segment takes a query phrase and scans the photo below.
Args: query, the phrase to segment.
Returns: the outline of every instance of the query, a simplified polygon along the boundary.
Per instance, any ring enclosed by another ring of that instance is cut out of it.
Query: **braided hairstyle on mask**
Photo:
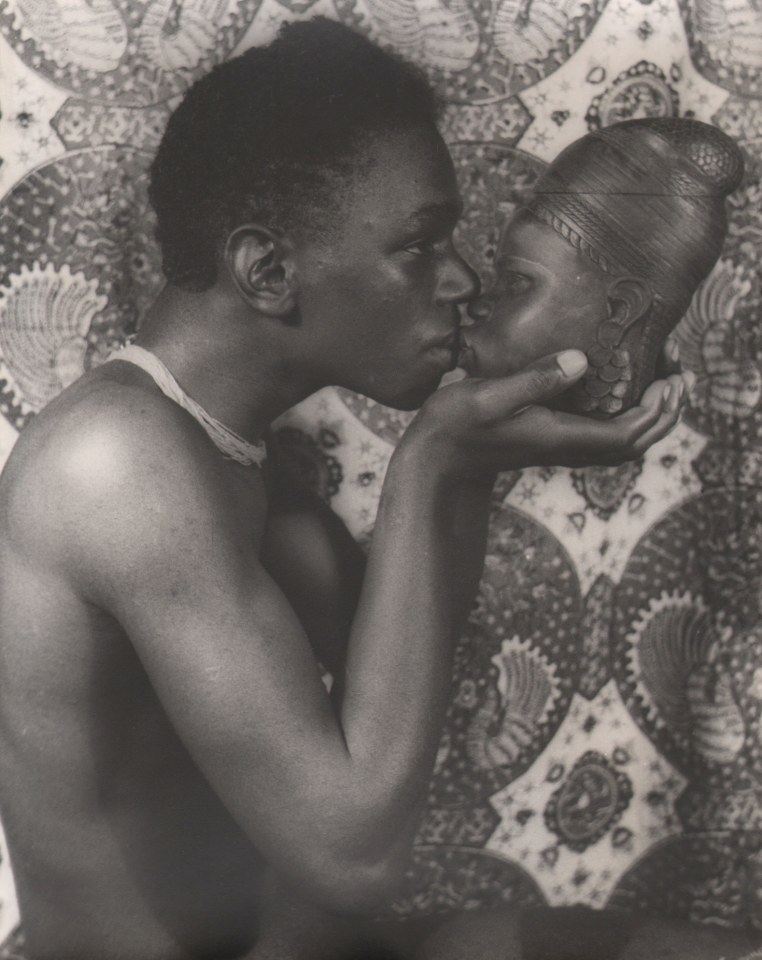
[[[636,278],[647,287],[649,306],[636,333],[599,328],[599,340],[588,354],[591,365],[586,379],[574,389],[580,411],[610,416],[636,400],[653,375],[656,357],[665,339],[683,315],[698,284],[708,275],[720,255],[727,229],[725,197],[739,185],[743,174],[743,156],[734,141],[715,127],[692,119],[648,118],[621,122],[587,135],[574,142],[555,159],[538,182],[526,206],[532,215],[553,229],[612,278]],[[616,383],[617,362],[623,383]]]
[[[725,197],[739,185],[743,172],[742,154],[733,140],[713,126],[692,119],[648,118],[621,122],[578,139],[558,156],[535,186],[528,208],[608,273],[643,277],[662,301],[683,312],[699,282],[707,275],[719,257],[727,228]]]

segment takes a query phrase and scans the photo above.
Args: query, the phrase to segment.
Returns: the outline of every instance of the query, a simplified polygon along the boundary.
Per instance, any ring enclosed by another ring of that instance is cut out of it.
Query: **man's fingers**
[[[605,421],[561,413],[554,414],[553,431],[557,430],[559,445],[564,435],[568,454],[565,465],[600,463],[620,463],[626,460],[636,459],[644,453],[652,443],[666,435],[678,420],[682,395],[681,376],[673,375],[669,380],[656,382],[647,389],[639,405],[618,417]]]
[[[478,415],[485,422],[495,422],[533,405],[542,405],[567,389],[582,376],[587,367],[587,358],[582,351],[569,350],[556,354],[542,357],[517,373],[510,376],[479,381],[473,384],[473,399],[477,406]]]
[[[468,451],[471,472],[515,469],[529,464],[567,466],[619,464],[640,457],[650,445],[663,437],[677,422],[685,387],[679,373],[650,385],[637,406],[615,418],[604,420],[548,409],[545,405],[549,399],[568,388],[586,369],[586,359],[581,352],[568,351],[561,354],[542,358],[513,376],[488,380],[468,380],[442,388],[433,399],[447,400],[442,409],[451,411],[448,427],[462,437],[462,449]]]
[[[628,459],[633,459],[640,455],[636,444],[641,437],[651,432],[660,430],[670,387],[664,380],[650,385],[644,394],[639,405],[616,417],[606,420],[601,420],[570,414],[559,414],[559,425],[566,433],[571,443],[577,447],[579,463],[619,463]]]
[[[609,422],[615,424],[621,431],[620,435],[625,444],[633,442],[639,437],[656,425],[665,412],[666,405],[672,395],[672,384],[680,380],[679,376],[674,375],[667,380],[654,381],[645,391],[638,405]]]
[[[678,342],[674,335],[670,334],[667,338],[663,348],[657,360],[656,369],[656,376],[660,379],[666,379],[672,374],[681,372],[680,353]]]
[[[638,406],[607,423],[618,433],[610,448],[615,457],[634,459],[643,455],[650,446],[668,433],[675,425],[679,418],[684,391],[682,380],[680,374],[674,374],[666,380],[653,382],[646,390]]]
[[[635,451],[638,456],[642,456],[650,446],[661,439],[674,428],[679,418],[685,393],[685,388],[682,378],[679,374],[669,377],[669,394],[664,402],[661,415],[653,425],[637,438],[634,445]]]

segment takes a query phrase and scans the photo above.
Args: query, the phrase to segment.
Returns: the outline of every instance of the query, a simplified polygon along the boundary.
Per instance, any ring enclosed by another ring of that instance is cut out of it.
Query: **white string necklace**
[[[246,466],[254,465],[261,466],[266,459],[267,453],[264,441],[249,442],[212,416],[185,392],[162,361],[151,352],[135,344],[129,343],[120,349],[110,354],[107,360],[122,360],[135,364],[150,375],[164,394],[188,412],[201,426],[214,444],[226,458],[234,460]]]

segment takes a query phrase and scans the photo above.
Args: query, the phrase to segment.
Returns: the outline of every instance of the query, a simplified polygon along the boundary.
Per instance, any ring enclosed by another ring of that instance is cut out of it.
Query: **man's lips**
[[[467,370],[474,357],[474,351],[472,346],[468,340],[466,331],[462,330],[458,339],[459,347],[458,353],[456,359],[456,365]]]
[[[456,366],[460,350],[460,329],[458,328],[448,336],[432,342],[430,349],[433,351],[441,352],[450,358],[451,369]]]

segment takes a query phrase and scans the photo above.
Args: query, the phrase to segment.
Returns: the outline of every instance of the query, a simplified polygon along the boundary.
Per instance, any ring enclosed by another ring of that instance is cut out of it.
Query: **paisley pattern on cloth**
[[[146,169],[170,111],[190,82],[236,51],[272,37],[282,21],[321,13],[340,19],[422,65],[443,99],[442,129],[450,146],[466,208],[456,241],[490,287],[498,232],[552,156],[581,134],[633,116],[697,116],[736,137],[746,155],[746,178],[730,202],[730,229],[721,260],[700,289],[677,330],[684,363],[698,378],[682,424],[638,463],[609,468],[533,469],[501,476],[494,493],[485,573],[455,657],[451,702],[407,879],[392,912],[409,917],[505,903],[610,906],[762,929],[762,269],[762,9],[754,0],[0,0],[0,463],[16,437],[44,403],[133,332],[162,284],[146,190]],[[389,457],[411,417],[342,390],[326,389],[277,424],[294,462],[363,544],[368,542]],[[16,930],[0,952],[8,960],[24,956],[10,862],[0,835],[0,941]]]
[[[486,103],[506,99],[553,72],[576,51],[595,25],[607,0],[449,0],[336,0],[336,9],[344,21],[365,31],[379,42],[393,47],[425,68],[441,86],[447,99],[459,103]]]
[[[152,216],[147,206],[145,172],[151,154],[129,147],[100,146],[73,151],[29,173],[4,196],[0,218],[0,256],[7,272],[5,283],[0,286],[0,348],[5,375],[0,377],[0,410],[15,428],[23,427],[31,410],[36,410],[87,367],[104,359],[137,326],[138,318],[158,292],[161,280],[153,240]]]
[[[151,104],[183,92],[188,84],[231,53],[258,11],[260,0],[146,0],[134,3],[129,0],[5,0],[0,6],[0,31],[24,62],[47,78],[78,95],[128,104]]]
[[[759,97],[762,93],[762,18],[757,0],[735,0],[728,2],[721,0],[679,0],[693,59],[700,71],[716,84],[747,96]]]
[[[0,290],[0,348],[9,380],[18,385],[18,397],[36,411],[81,375],[87,348],[87,338],[93,317],[107,306],[107,297],[99,292],[96,280],[87,280],[81,273],[72,274],[67,264],[57,271],[49,263],[43,271],[36,262],[31,270],[25,266],[11,278],[9,287]]]

